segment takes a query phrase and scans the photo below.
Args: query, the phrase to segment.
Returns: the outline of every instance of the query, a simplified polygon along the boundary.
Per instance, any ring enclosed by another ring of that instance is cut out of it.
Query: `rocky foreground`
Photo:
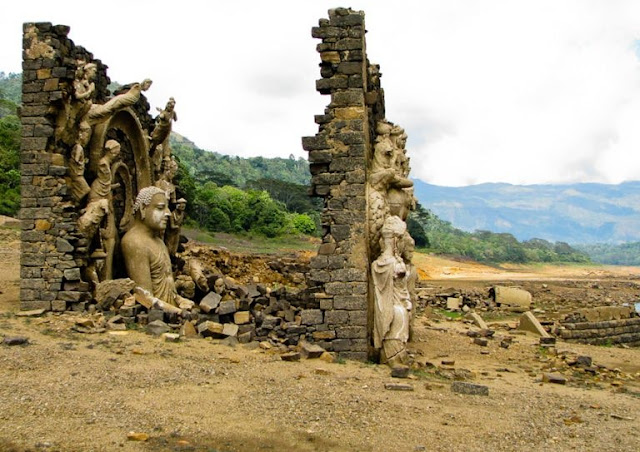
[[[417,317],[410,347],[416,364],[407,372],[393,374],[387,366],[340,360],[299,349],[300,354],[264,343],[152,335],[135,326],[122,330],[97,330],[94,334],[78,332],[78,324],[90,318],[87,313],[51,313],[30,317],[19,317],[17,298],[18,273],[16,241],[3,241],[0,310],[0,450],[102,451],[131,450],[254,451],[258,450],[397,451],[575,450],[640,451],[638,428],[640,417],[640,352],[638,348],[607,347],[557,342],[555,346],[542,343],[538,337],[514,329],[516,315],[492,309],[481,311],[490,329],[483,330],[460,317],[436,308],[423,310]],[[616,298],[637,289],[625,277],[583,276],[576,280],[565,278],[527,283],[535,298],[546,299],[536,309],[549,312],[572,292],[572,308],[582,297],[591,308],[595,299]],[[479,301],[495,281],[425,281],[437,293],[479,294]]]

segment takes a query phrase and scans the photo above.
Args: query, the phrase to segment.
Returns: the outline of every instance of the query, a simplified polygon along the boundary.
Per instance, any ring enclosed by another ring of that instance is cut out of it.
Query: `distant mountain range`
[[[451,222],[453,226],[468,231],[482,230],[511,233],[519,240],[528,240],[532,238],[540,238],[551,241],[561,241],[574,244],[640,242],[640,181],[627,182],[616,185],[585,183],[565,185],[514,185],[502,183],[491,183],[462,187],[446,187],[427,184],[415,179],[415,194],[420,203],[444,220]]]

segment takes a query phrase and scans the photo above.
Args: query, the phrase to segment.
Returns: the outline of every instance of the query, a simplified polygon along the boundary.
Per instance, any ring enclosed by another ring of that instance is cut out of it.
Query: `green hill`
[[[440,254],[466,257],[481,262],[501,263],[506,262],[522,263],[529,262],[564,262],[587,263],[591,260],[586,254],[573,248],[564,242],[553,243],[545,240],[536,238],[521,242],[509,233],[497,233],[486,231],[465,232],[452,226],[449,222],[440,219],[437,215],[418,204],[417,209],[410,215],[408,223],[409,230],[418,247],[423,246],[428,251]]]

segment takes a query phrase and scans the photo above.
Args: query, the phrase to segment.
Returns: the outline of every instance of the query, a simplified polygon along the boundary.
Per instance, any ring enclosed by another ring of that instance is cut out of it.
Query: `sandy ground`
[[[21,346],[0,345],[0,451],[44,450],[77,451],[313,451],[552,451],[640,451],[640,350],[586,346],[558,343],[557,354],[589,355],[604,371],[598,378],[587,378],[577,369],[565,386],[541,382],[541,375],[563,365],[554,352],[542,350],[534,336],[518,335],[495,324],[497,333],[486,347],[479,347],[465,334],[472,326],[462,322],[422,316],[417,319],[411,350],[421,365],[408,380],[391,378],[389,368],[369,363],[310,360],[284,363],[276,352],[260,349],[256,344],[232,346],[202,338],[170,343],[136,330],[89,335],[73,332],[71,327],[80,314],[53,314],[32,318],[17,317],[18,259],[16,241],[4,238],[0,255],[0,337],[26,336],[30,344]],[[456,394],[450,388],[455,378],[489,387],[489,396]],[[458,263],[425,259],[421,274],[440,278]],[[410,384],[414,391],[385,390],[386,383]],[[147,442],[127,439],[129,431],[148,435]],[[474,273],[481,288],[485,279],[497,279],[497,275]],[[514,338],[508,350],[498,345],[506,335]],[[611,278],[633,279],[635,270]],[[537,277],[543,280],[557,275],[552,270]]]

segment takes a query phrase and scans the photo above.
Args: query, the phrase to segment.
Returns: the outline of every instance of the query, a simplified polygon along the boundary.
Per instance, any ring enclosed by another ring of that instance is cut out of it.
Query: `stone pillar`
[[[342,8],[329,10],[329,19],[320,19],[319,26],[312,29],[312,36],[323,40],[317,47],[321,59],[320,68],[321,79],[316,82],[316,88],[322,94],[330,95],[331,101],[324,113],[314,118],[320,129],[316,136],[303,138],[303,148],[309,152],[312,195],[324,198],[322,218],[323,238],[317,256],[312,259],[309,283],[316,288],[315,296],[319,302],[318,324],[312,337],[326,348],[334,351],[344,358],[364,360],[369,356],[368,330],[369,254],[368,249],[366,179],[370,145],[369,118],[366,100],[368,64],[365,53],[364,13]]]
[[[41,309],[62,311],[83,300],[89,296],[89,286],[81,281],[81,271],[77,256],[78,250],[87,245],[78,234],[76,225],[77,213],[66,184],[68,150],[58,144],[54,136],[59,112],[69,95],[74,77],[76,59],[81,58],[92,62],[92,55],[81,47],[76,47],[67,37],[70,27],[45,23],[25,23],[23,27],[23,74],[21,118],[22,127],[21,160],[21,281],[20,301],[22,309]],[[96,82],[98,98],[103,97],[108,83],[104,67],[99,61],[95,61],[99,70]]]

